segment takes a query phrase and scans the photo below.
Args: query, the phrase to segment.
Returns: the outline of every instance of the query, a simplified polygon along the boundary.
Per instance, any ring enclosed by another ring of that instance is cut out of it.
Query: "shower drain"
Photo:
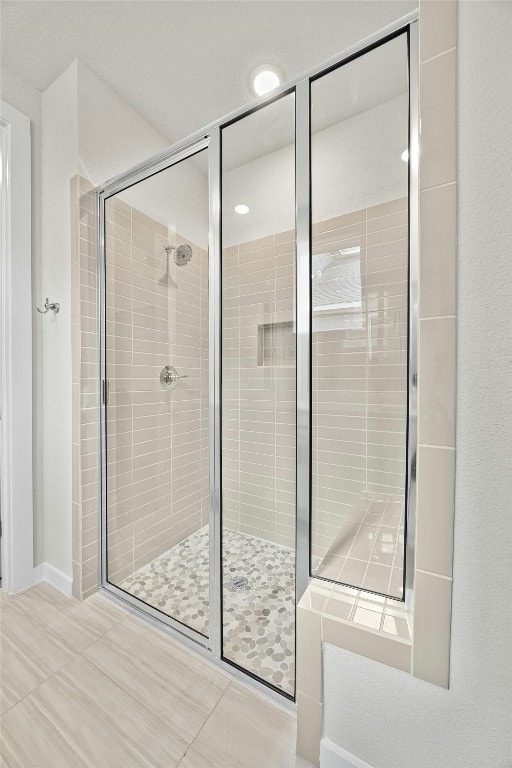
[[[229,581],[228,587],[230,591],[239,591],[247,589],[249,587],[249,583],[247,578],[242,576],[235,576]]]

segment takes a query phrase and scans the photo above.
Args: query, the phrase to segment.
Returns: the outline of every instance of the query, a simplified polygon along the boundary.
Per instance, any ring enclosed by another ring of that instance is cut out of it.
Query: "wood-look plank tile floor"
[[[295,756],[295,718],[290,713],[250,689],[154,627],[98,594],[81,603],[66,597],[47,584],[40,584],[15,597],[1,593],[1,765],[5,768],[176,768],[296,768],[307,765]]]

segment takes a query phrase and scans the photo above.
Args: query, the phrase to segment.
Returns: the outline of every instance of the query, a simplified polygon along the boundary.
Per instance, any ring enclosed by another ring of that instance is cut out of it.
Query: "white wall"
[[[43,381],[44,395],[43,440],[39,447],[44,469],[44,543],[41,559],[68,576],[72,575],[71,503],[72,493],[71,367],[71,252],[70,179],[79,172],[97,184],[146,159],[167,146],[167,141],[89,69],[76,60],[42,95],[42,252],[43,274],[40,295],[61,303],[61,310],[57,316],[52,313],[37,317],[43,333]]]
[[[166,148],[169,142],[87,66],[77,60],[78,95],[79,173],[97,185],[125,171]]]
[[[71,441],[70,272],[70,220],[69,179],[79,171],[97,184],[143,160],[166,147],[168,142],[86,66],[75,61],[42,95],[5,67],[1,71],[1,98],[31,118],[32,142],[32,272],[33,320],[33,410],[34,522],[34,566],[45,561],[71,576]],[[37,314],[34,307],[43,305],[46,295],[62,304],[59,316]]]
[[[96,186],[119,174],[127,171],[133,166],[168,148],[170,142],[156,130],[82,62],[78,61],[79,163],[80,174],[91,181]],[[207,163],[206,158],[202,162],[192,159],[129,189],[121,195],[123,200],[203,247],[208,246],[203,234],[208,231],[207,221],[198,219],[205,209],[208,192]]]
[[[42,264],[42,295],[60,303],[60,312],[38,316],[43,329],[43,365],[44,411],[43,419],[44,503],[45,535],[44,540],[45,561],[68,576],[72,576],[71,537],[71,490],[72,468],[71,391],[71,251],[70,180],[78,171],[78,134],[77,69],[75,61],[42,95]]]
[[[125,202],[163,224],[172,232],[178,233],[206,250],[208,246],[208,199],[207,150],[201,153],[201,165],[206,167],[204,173],[199,169],[197,157],[188,158],[128,189],[119,195]]]
[[[377,768],[508,768],[512,763],[511,557],[512,441],[511,345],[512,335],[512,253],[512,195],[510,170],[512,161],[511,48],[512,5],[507,2],[461,2],[459,22],[459,220],[457,466],[451,670],[450,690],[443,690],[385,666],[327,645],[325,649],[325,712],[324,735]]]
[[[3,66],[1,72],[1,93],[2,99],[29,117],[31,122],[32,232],[32,307],[41,300],[41,140],[41,94]],[[44,559],[43,473],[42,448],[43,420],[42,347],[42,328],[37,314],[34,309],[32,320],[32,333],[33,423],[33,485],[34,507],[34,565],[39,565]]]

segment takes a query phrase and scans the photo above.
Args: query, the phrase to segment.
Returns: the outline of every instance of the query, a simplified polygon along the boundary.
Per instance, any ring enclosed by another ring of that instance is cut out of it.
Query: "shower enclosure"
[[[415,17],[409,17],[277,92],[219,121],[148,162],[105,184],[98,190],[101,363],[101,587],[196,642],[216,658],[294,699],[295,607],[312,576],[391,600],[412,600],[415,446],[417,198],[417,33]]]

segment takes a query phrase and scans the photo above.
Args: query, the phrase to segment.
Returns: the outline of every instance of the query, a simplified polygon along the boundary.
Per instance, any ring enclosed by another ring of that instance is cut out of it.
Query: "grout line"
[[[430,571],[422,569],[416,568],[416,573],[422,573],[440,578],[447,581],[451,582],[453,581],[453,577],[452,576],[448,576]]]
[[[429,63],[438,59],[447,54],[457,50],[457,46],[453,46],[435,55],[424,60],[420,60],[419,65],[420,63],[420,67],[425,64]]]
[[[422,447],[433,448],[450,451],[455,451],[455,447],[453,446],[447,446],[431,444],[423,443],[418,443],[418,448]]]
[[[229,682],[227,686],[222,692],[217,701],[204,721],[202,725],[199,730],[194,737],[191,743],[187,748],[187,752],[193,746],[220,703],[232,685],[236,678],[232,678]]]
[[[445,182],[439,184],[426,187],[420,189],[420,197],[422,193],[428,192],[433,190],[446,188],[452,186],[457,186],[458,182],[457,180],[451,180],[453,181]]]
[[[120,621],[116,621],[113,627],[101,633],[88,645],[84,649],[76,650],[72,648],[68,649],[74,653],[73,657],[60,666],[31,690],[29,691],[6,710],[2,714],[0,720],[17,705],[33,694],[44,684],[51,680],[54,676],[79,658],[87,650],[105,635],[113,629],[118,624],[122,623],[128,616]],[[69,645],[69,643],[49,624],[44,630],[49,630],[64,644]],[[32,619],[34,615],[29,612],[22,605],[22,610],[29,615]],[[28,660],[32,662],[36,666],[38,666],[36,662],[31,660],[27,655]],[[78,605],[84,605],[85,601],[78,601]],[[39,585],[34,584],[30,589]],[[27,656],[24,652],[22,656]],[[19,592],[19,595],[24,594]],[[18,595],[13,596],[17,597]]]

